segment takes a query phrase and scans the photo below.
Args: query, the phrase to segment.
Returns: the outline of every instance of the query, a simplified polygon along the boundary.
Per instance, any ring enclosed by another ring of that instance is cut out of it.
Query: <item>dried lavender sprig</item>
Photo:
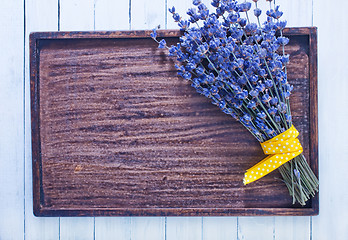
[[[290,162],[292,168],[292,163],[294,162],[296,168],[290,171],[292,179],[291,184],[292,182],[292,191],[297,190],[294,196],[303,206],[311,194],[313,197],[318,190],[319,181],[318,180],[308,165],[302,153],[298,158]],[[278,11],[279,6],[274,5],[274,10],[270,3],[270,12],[280,16],[282,15],[282,12]],[[300,177],[296,177],[299,179],[299,183],[295,189],[293,178],[293,175],[296,170]],[[289,99],[287,97],[286,101],[287,105],[287,112],[289,113],[291,112]],[[285,26],[279,29],[281,37],[283,37],[283,32],[282,32]],[[286,75],[287,73],[286,62],[283,67]],[[282,49],[283,57],[285,54],[284,45],[282,45]],[[277,16],[276,18],[279,24],[279,19]],[[282,172],[282,167],[278,170]],[[283,22],[281,25],[285,25]],[[304,197],[305,194],[305,199]]]
[[[273,77],[266,60],[263,58],[265,65],[273,83],[275,86],[275,83]],[[290,128],[288,127],[284,117],[283,114],[280,114],[281,117],[286,129]],[[252,35],[254,39],[255,44],[260,50],[260,47],[256,39],[255,40],[255,36],[252,32]],[[243,28],[245,38],[247,38],[247,34],[245,30],[245,27],[241,26],[240,26],[242,30]],[[280,99],[277,88],[275,88],[275,89],[278,99]],[[250,23],[250,21],[247,12],[245,12],[247,17],[248,22]],[[242,43],[243,42],[242,38],[240,38],[240,42]],[[273,98],[273,94],[271,90],[270,92]],[[278,133],[280,133],[279,130]],[[255,50],[254,51],[255,53]],[[280,84],[281,86],[281,83]],[[284,99],[283,100],[284,102]]]
[[[267,59],[263,58],[265,65],[267,69],[269,75],[273,83],[274,85],[275,83],[273,76],[270,70],[266,60]],[[290,128],[289,127],[286,122],[285,117],[283,113],[280,114],[280,115],[284,124],[286,129]],[[259,50],[260,50],[260,46],[256,40],[255,37],[255,36],[252,32],[252,35],[255,41],[255,43]],[[279,99],[281,99],[280,98],[277,87],[276,89],[275,87],[276,94]],[[245,12],[246,14],[247,20],[250,25],[250,20],[247,12]],[[242,28],[244,32],[244,35],[247,36],[244,28]],[[284,99],[282,95],[281,95],[283,99],[284,102]],[[262,33],[262,29],[261,27],[261,31]],[[283,46],[284,48],[284,45]],[[280,84],[281,86],[281,83]]]
[[[274,13],[274,17],[277,21],[279,25],[277,26],[280,26],[279,29],[281,37],[282,39],[283,37],[283,35],[282,30],[285,28],[286,22],[279,22],[279,18],[284,14],[282,12],[278,10],[279,6],[276,8],[275,0],[274,1],[274,9],[272,9],[271,2],[270,3],[270,13]],[[291,113],[290,108],[290,104],[288,99],[286,99],[287,107],[287,113],[288,115]],[[282,51],[284,57],[285,55],[285,44],[282,44]],[[286,61],[284,64],[285,74],[287,74],[286,63],[287,65]],[[280,82],[281,89],[283,89],[282,83]],[[283,100],[284,102],[284,97],[282,94]],[[292,125],[290,120],[290,126]],[[272,21],[274,20],[271,17]]]
[[[216,73],[219,75],[220,72],[217,70],[214,64],[207,55],[208,54],[204,53],[204,56],[213,67]],[[257,96],[257,99],[260,104],[268,116],[271,120],[274,125],[274,127],[276,127],[279,134],[279,129],[278,129],[276,124],[274,123],[272,119],[268,114],[268,113],[264,107],[262,103],[259,99]],[[243,105],[246,111],[250,113],[250,112],[247,107],[246,107],[243,102]],[[235,59],[237,59],[235,55],[234,55],[232,51],[231,53]],[[246,78],[248,79],[244,71],[242,71]],[[233,94],[234,91],[230,88],[229,88]],[[255,126],[253,122],[251,120],[252,125],[254,125]],[[273,128],[272,127],[269,123],[269,127]],[[246,81],[250,84],[249,80]],[[198,44],[196,40],[195,39],[196,44]],[[215,37],[214,34],[211,36]],[[207,70],[203,67],[205,71]],[[266,123],[268,123],[267,120]],[[243,124],[244,126],[246,125],[244,124]],[[265,133],[266,135],[268,134],[266,133]],[[197,25],[199,26],[198,23]],[[257,139],[259,139],[258,137]],[[186,29],[185,30],[186,32]],[[203,36],[204,38],[204,35]],[[208,51],[209,53],[209,50]]]
[[[212,76],[214,79],[212,83],[210,84],[205,83],[201,86],[199,82],[191,81],[199,85],[194,85],[197,90],[208,97],[217,94],[218,98],[212,97],[214,99],[213,103],[219,106],[226,113],[231,113],[234,108],[240,112],[238,116],[233,116],[239,120],[248,130],[252,130],[253,136],[256,132],[256,137],[259,141],[265,137],[267,139],[271,138],[276,131],[273,126],[268,124],[266,117],[272,120],[273,119],[265,114],[269,112],[264,108],[272,106],[267,102],[260,101],[258,98],[258,95],[262,96],[262,99],[267,94],[268,87],[264,93],[265,88],[258,90],[256,95],[250,93],[251,98],[247,95],[242,95],[245,97],[239,98],[235,98],[239,95],[244,91],[248,93],[253,91],[255,86],[260,83],[255,82],[253,87],[249,80],[249,72],[248,76],[244,70],[245,65],[243,63],[242,67],[238,67],[237,69],[242,72],[243,76],[246,80],[246,85],[242,84],[239,89],[237,93],[232,89],[230,87],[227,83],[224,79],[224,77],[221,78],[220,74],[223,69],[226,70],[222,63],[217,62],[217,65],[215,66],[213,58],[211,59],[206,55],[205,51],[204,54],[210,65],[215,71],[217,76]],[[292,89],[289,84],[289,87],[286,78],[286,72],[284,76],[285,78],[284,85],[283,87],[281,77],[278,81],[278,87],[273,78],[273,74],[278,74],[282,72],[276,68],[271,70],[265,58],[263,63],[265,63],[264,68],[267,70],[268,74],[273,81],[274,88],[270,89],[269,88],[272,98],[276,98],[273,95],[273,90],[277,94],[278,100],[274,101],[273,101],[272,105],[277,104],[279,99],[278,109],[279,109],[279,115],[284,125],[283,132],[287,127],[287,121],[291,126],[291,118],[288,98]],[[213,6],[218,7],[219,4],[224,7],[217,8],[217,13],[216,12],[215,16],[222,16],[226,22],[226,18],[223,15],[226,9],[228,13],[227,7],[227,3],[232,5],[228,6],[230,9],[230,13],[234,11],[236,12],[239,18],[239,12],[247,12],[250,8],[251,4],[247,2],[239,3],[236,1],[225,1],[213,0]],[[189,14],[193,20],[192,22],[197,22],[198,20],[202,20],[206,23],[211,20],[214,22],[215,21],[213,18],[215,14],[210,14],[204,4],[199,0],[194,1],[194,5],[198,6],[199,12],[199,16],[193,11]],[[292,185],[289,190],[293,188],[295,190],[298,186],[301,191],[293,191],[293,196],[301,202],[303,203],[303,199],[308,197],[307,192],[301,192],[302,186],[303,185],[303,188],[310,186],[305,182],[302,184],[300,180],[298,184],[295,180],[293,176],[294,172],[293,171],[289,172],[285,172],[285,176],[290,176]],[[246,49],[246,45],[249,43],[244,44],[243,40],[240,35],[239,37],[235,38],[235,42],[240,49],[237,49],[239,55],[238,59],[242,59],[245,57],[240,55]],[[266,43],[263,47],[268,51],[267,48],[272,47],[271,42],[267,44],[267,40],[264,38],[268,37],[274,38],[274,33],[268,32],[263,33],[260,22],[258,18],[262,39]],[[274,1],[274,9],[272,13],[272,5],[270,2],[270,9],[268,14],[271,22],[273,24],[273,18],[278,19],[282,14],[275,5]],[[189,22],[181,21],[181,17],[172,10],[173,16],[175,21],[179,22],[180,27],[187,28]],[[270,62],[274,60],[279,61],[278,56],[275,52],[276,48],[270,50],[268,54],[273,54],[268,57]],[[202,42],[202,46],[208,43],[210,44],[206,46],[208,51],[210,47],[212,42],[207,35],[206,36],[203,31],[202,35],[205,40],[205,43]],[[242,24],[242,20],[238,20],[238,24],[242,27],[240,28],[234,27],[235,30],[242,29],[246,38],[245,41],[248,41],[246,36],[244,27],[245,23]],[[178,55],[178,60],[182,62],[186,62],[185,59],[186,55],[181,52]],[[212,30],[213,40],[215,41],[216,37],[215,36],[214,29],[209,29],[212,27],[208,25],[208,27],[204,29],[198,28],[201,30],[206,30],[204,31]],[[241,77],[237,71],[233,70],[238,77],[233,77],[234,85],[238,82]],[[192,81],[191,76],[184,72],[188,69],[185,70],[181,72],[181,75],[187,79]],[[276,40],[281,40],[280,42],[284,50],[284,45],[287,43],[284,38],[282,36]],[[257,99],[258,105],[250,105],[252,112],[249,111],[249,105],[253,99]],[[299,161],[299,164],[295,164],[299,169],[298,173],[304,172],[300,167],[304,164]],[[235,62],[231,63],[230,59],[228,57],[227,59],[231,67],[237,61],[237,57],[234,57]],[[242,116],[240,115],[246,112],[250,113],[249,116],[253,116],[253,119],[247,116]],[[234,97],[233,103],[227,100],[227,96]],[[259,113],[261,117],[262,110],[266,112],[262,113],[266,116],[259,119]],[[219,49],[228,49],[223,45],[219,45]],[[215,55],[219,52],[217,50],[214,54],[209,52],[210,57]],[[283,112],[283,108],[279,108],[283,104],[287,107]],[[210,92],[213,87],[218,90],[211,93]],[[266,80],[261,73],[260,76],[265,82]],[[255,40],[254,42],[258,45],[258,41],[255,38],[255,36],[253,36]],[[287,114],[286,120],[283,114],[286,112]],[[283,93],[279,95],[278,88]],[[255,129],[255,123],[259,129],[260,130]],[[286,66],[282,59],[285,70],[286,70]],[[270,26],[265,25],[265,30],[267,26],[271,30]],[[264,135],[260,134],[259,130],[264,133]],[[204,71],[210,71],[204,67]],[[215,85],[216,84],[221,87],[216,88]],[[282,126],[281,122],[278,122],[279,126]],[[306,168],[304,165],[304,169],[310,170],[310,168]],[[196,54],[198,52],[194,49],[194,53]],[[226,35],[221,35],[226,39]],[[252,48],[254,53],[255,55],[255,49]],[[224,92],[229,93],[225,96]],[[224,44],[229,43],[226,40]],[[222,95],[219,95],[221,89]],[[249,102],[247,108],[245,105]],[[200,64],[203,62],[199,59]],[[239,83],[234,86],[238,87]],[[257,46],[259,50],[261,46]],[[312,178],[312,182],[316,182]],[[264,106],[263,102],[264,103],[268,106]],[[300,179],[302,174],[300,174],[299,177]],[[216,81],[215,78],[220,80]],[[265,122],[268,126],[264,125]],[[285,184],[289,187],[288,183]],[[254,0],[255,3],[258,0]],[[191,57],[189,54],[187,57]],[[262,69],[262,65],[260,68],[258,69]],[[227,85],[228,89],[225,89]],[[293,163],[291,160],[291,166]],[[267,25],[275,26],[270,24]],[[278,126],[275,124],[276,128]],[[187,43],[190,45],[190,42]],[[246,91],[244,87],[247,89]],[[236,39],[241,38],[238,40]],[[283,56],[284,58],[284,51]],[[231,91],[227,90],[230,89]],[[256,6],[257,9],[257,3]],[[238,37],[238,31],[237,34]],[[228,106],[228,108],[225,107]]]
[[[243,74],[245,74],[244,71]],[[214,36],[214,35],[213,34],[213,36]],[[241,40],[241,42],[242,42],[242,41]],[[271,93],[272,93],[272,92],[271,91]]]

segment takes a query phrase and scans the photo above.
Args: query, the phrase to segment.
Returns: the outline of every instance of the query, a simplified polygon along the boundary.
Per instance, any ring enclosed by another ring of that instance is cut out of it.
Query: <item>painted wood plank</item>
[[[86,217],[62,217],[64,218],[60,218],[60,239],[63,240],[83,240],[94,239],[94,218]]]
[[[203,240],[230,240],[237,239],[237,217],[203,217]]]
[[[60,25],[60,30],[65,31],[81,31],[94,30],[95,26],[94,17],[94,0],[60,0],[60,17],[59,21]],[[60,218],[60,239],[94,239],[95,219],[92,217],[85,217],[81,218],[78,217],[74,218]]]
[[[30,85],[29,56],[29,33],[36,31],[56,31],[58,27],[58,0],[26,0],[25,3],[26,18],[25,59],[26,60],[25,65],[25,238],[38,240],[55,239],[59,239],[59,218],[38,218],[33,215],[33,203],[32,180],[32,166],[31,143],[31,126],[30,103]]]
[[[276,240],[309,240],[310,238],[310,217],[275,217],[275,224],[274,228],[275,228],[274,234]]]
[[[1,34],[0,41],[1,50],[0,61],[0,99],[1,103],[0,108],[2,115],[0,119],[0,212],[0,239],[24,239],[24,128],[23,121],[24,117],[23,113],[24,105],[23,93],[24,85],[23,77],[24,73],[24,65],[23,61],[24,51],[24,36],[23,32],[24,26],[24,5],[22,0],[15,0],[11,1],[1,1],[0,14],[1,19],[0,30]]]
[[[238,231],[238,235],[237,239],[240,240],[265,240],[274,239],[274,217],[240,217],[239,216],[237,225]]]
[[[94,30],[94,0],[60,0],[60,30],[65,31],[81,31]]]
[[[131,29],[135,30],[142,29],[152,29],[158,26],[161,28],[165,28],[165,11],[166,13],[165,4],[165,0],[131,0]]]
[[[347,141],[348,129],[345,122],[348,118],[348,109],[346,105],[348,98],[347,92],[348,86],[347,76],[348,72],[346,65],[346,57],[348,53],[348,48],[346,44],[342,44],[348,37],[348,32],[345,30],[348,19],[346,12],[348,5],[347,1],[341,1],[337,4],[322,0],[314,0],[314,26],[318,26],[318,73],[319,89],[318,93],[319,99],[319,163],[320,189],[320,211],[319,216],[313,217],[312,236],[312,240],[331,239],[348,239],[348,193],[347,188],[348,176],[346,172],[348,165],[347,157],[348,151],[348,145]]]
[[[129,4],[130,0],[120,0],[116,1],[106,0],[95,0],[95,30],[128,30],[130,27]]]
[[[95,239],[98,240],[127,240],[131,239],[131,218],[129,217],[99,217],[95,219]]]
[[[169,217],[167,218],[166,227],[166,240],[174,240],[178,239],[183,240],[198,240],[202,239],[202,222],[203,218],[201,217]]]
[[[165,218],[163,217],[132,217],[131,220],[131,239],[134,240],[164,240],[165,238]]]

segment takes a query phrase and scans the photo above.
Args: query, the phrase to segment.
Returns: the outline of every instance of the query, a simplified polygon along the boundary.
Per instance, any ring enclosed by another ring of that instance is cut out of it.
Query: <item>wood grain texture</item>
[[[23,93],[24,85],[23,79],[24,73],[24,51],[23,53],[24,46],[23,21],[24,15],[23,2],[19,0],[1,2],[0,13],[1,22],[0,27],[1,36],[0,39],[1,48],[0,63],[0,111],[2,115],[0,118],[0,199],[0,238],[6,237],[8,239],[24,239],[24,123],[24,110],[24,97]]]
[[[59,239],[59,218],[38,218],[33,215],[33,199],[32,176],[32,166],[31,143],[31,134],[30,101],[30,83],[29,60],[29,34],[26,35],[25,60],[26,60],[25,67],[25,147],[25,222],[25,239],[42,240]],[[25,14],[26,20],[26,32],[29,33],[35,31],[54,31],[58,29],[58,0],[26,0],[26,10]]]
[[[95,4],[96,4],[95,0],[60,0],[59,5],[60,8],[59,11],[60,16],[59,21],[59,30],[69,31],[75,30],[79,30],[90,31],[95,30],[95,13],[96,15]],[[95,218],[76,218],[72,219],[66,218],[60,218],[60,237],[63,239],[86,239],[86,240],[95,238]]]
[[[182,222],[180,218],[170,219],[172,218],[166,218],[166,230],[168,238],[175,239],[175,238],[180,239],[187,237],[194,239],[200,239],[202,234],[203,224],[199,224],[200,220],[202,223],[202,219],[194,218],[185,218]],[[167,9],[175,6],[176,11],[182,16],[184,16],[186,12],[192,5],[192,1],[180,0],[166,0],[167,7],[165,16],[166,18],[166,25],[165,25],[167,29],[178,29],[177,23],[173,21],[172,15]],[[185,226],[182,231],[179,227],[183,223],[189,228],[190,234],[187,234],[187,229]],[[184,237],[181,236],[184,235]]]
[[[40,40],[40,46],[39,87],[33,82],[33,93],[39,89],[40,103],[33,106],[33,110],[39,106],[40,134],[42,163],[41,210],[54,210],[56,214],[66,214],[71,210],[73,214],[83,214],[88,209],[94,209],[93,215],[99,215],[106,205],[111,215],[118,211],[120,215],[143,215],[250,214],[313,214],[310,203],[306,208],[298,208],[292,205],[286,189],[280,181],[274,181],[275,174],[266,177],[249,187],[242,187],[243,171],[263,157],[258,143],[239,124],[223,114],[204,98],[195,93],[191,87],[176,76],[172,61],[149,39],[112,39],[112,33],[101,34],[105,39],[70,39],[50,41]],[[305,149],[304,153],[308,157],[310,148],[309,105],[304,108],[303,103],[309,101],[309,40],[308,36],[292,36],[292,43],[287,50],[292,55],[292,63],[289,67],[290,79],[295,88],[292,103],[293,118],[297,128],[301,132],[300,139]],[[309,30],[303,29],[293,29],[291,34],[300,35]],[[56,33],[65,37],[72,34]],[[86,32],[75,36],[86,36]],[[172,37],[173,31],[167,31]],[[169,42],[176,39],[167,38]]]
[[[130,29],[131,16],[130,15],[130,0],[120,0],[116,1],[108,0],[99,0],[95,2],[95,29],[98,30],[104,29],[105,30],[110,30],[114,29],[121,30],[126,30]],[[95,218],[95,239],[105,239],[116,240],[131,239],[131,232],[137,231],[138,228],[145,228],[145,232],[151,228],[151,231],[156,233],[161,232],[161,228],[160,224],[157,224],[152,227],[145,221],[140,222],[145,226],[141,227],[139,223],[135,225],[137,229],[132,228],[132,219],[129,217],[119,217],[115,218],[109,217],[102,217],[100,218]],[[150,224],[154,224],[152,221]],[[156,226],[159,229],[155,229]]]

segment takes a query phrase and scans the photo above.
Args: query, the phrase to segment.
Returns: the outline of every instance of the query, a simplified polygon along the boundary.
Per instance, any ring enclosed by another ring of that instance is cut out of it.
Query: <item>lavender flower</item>
[[[163,38],[159,43],[158,49],[159,48],[165,48],[166,46],[166,42]]]
[[[193,0],[193,5],[197,5],[196,6],[200,4],[201,4],[201,0]]]
[[[261,15],[262,11],[261,9],[257,8],[255,8],[254,10],[254,14],[257,18],[258,17]]]
[[[289,40],[288,38],[284,37],[278,37],[277,42],[277,43],[281,45],[285,45],[288,44]]]
[[[174,14],[175,12],[175,7],[173,5],[173,7],[168,9],[170,13]]]
[[[156,39],[157,35],[156,29],[153,29],[153,32],[150,34],[151,38]]]

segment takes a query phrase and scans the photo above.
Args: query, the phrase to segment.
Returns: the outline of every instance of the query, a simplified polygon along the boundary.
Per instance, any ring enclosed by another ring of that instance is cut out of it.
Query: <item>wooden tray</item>
[[[122,32],[58,32],[32,33],[30,37],[31,99],[34,215],[39,216],[190,216],[261,215],[318,215],[318,197],[313,198],[305,207],[292,205],[290,196],[277,171],[248,186],[242,185],[244,171],[265,157],[259,144],[241,125],[214,106],[203,96],[196,93],[189,83],[177,77],[172,58],[168,58],[166,51],[157,48],[157,44],[149,37],[150,31],[126,31]],[[317,112],[317,57],[315,28],[292,28],[285,31],[291,40],[285,51],[291,54],[291,62],[288,69],[290,82],[294,85],[294,93],[290,99],[295,126],[301,133],[299,138],[304,148],[304,153],[314,171],[318,175]],[[170,43],[176,42],[181,32],[174,30],[158,31]]]

